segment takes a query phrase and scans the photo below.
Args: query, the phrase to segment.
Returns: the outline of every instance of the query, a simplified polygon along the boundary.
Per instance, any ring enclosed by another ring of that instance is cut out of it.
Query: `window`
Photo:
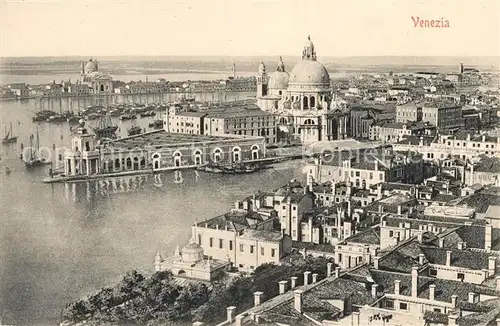
[[[401,302],[399,306],[400,310],[407,310],[408,308],[408,304],[406,303]]]
[[[231,250],[232,252],[233,248],[233,242],[231,239],[229,242],[229,250]]]
[[[209,246],[212,247],[213,245],[213,238],[210,238],[209,241]]]
[[[393,237],[394,236],[394,232],[392,231],[393,230],[389,231],[389,237]]]
[[[198,244],[201,245],[201,235],[198,235]]]
[[[429,275],[432,276],[437,276],[437,270],[435,269],[430,269],[429,271]]]
[[[465,277],[464,273],[457,273],[457,279],[463,281]]]
[[[386,308],[389,309],[394,309],[394,301],[392,300],[386,300],[385,305]]]
[[[359,177],[360,176],[360,172],[358,171],[356,171],[355,174],[356,177]]]
[[[253,253],[254,251],[254,246],[252,245],[250,245],[250,253]]]
[[[275,249],[271,249],[271,257],[275,257]]]
[[[223,239],[219,239],[219,248],[222,249],[223,247]]]
[[[295,206],[293,206],[293,211],[296,211],[297,207]]]
[[[240,246],[240,252],[244,252],[244,245],[242,244],[240,244],[239,248]]]
[[[434,312],[436,312],[441,313],[441,309],[439,308],[434,308]]]
[[[286,208],[285,204],[282,208],[284,211]]]
[[[264,255],[264,247],[261,246],[261,255]]]

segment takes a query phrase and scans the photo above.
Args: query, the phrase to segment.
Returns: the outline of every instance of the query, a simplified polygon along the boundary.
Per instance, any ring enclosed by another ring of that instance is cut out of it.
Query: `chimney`
[[[371,294],[373,298],[377,298],[377,294],[378,284],[372,284],[371,290]]]
[[[452,251],[448,251],[450,250],[446,251],[446,266],[451,266],[451,261]]]
[[[457,246],[458,250],[464,250],[464,242],[460,242],[462,241],[458,242]]]
[[[336,190],[336,183],[333,179],[332,181],[331,188],[332,196],[335,196]]]
[[[417,297],[418,283],[418,267],[414,266],[413,268],[412,266],[412,276],[411,293],[412,297],[416,298]]]
[[[429,300],[434,301],[435,299],[435,287],[437,287],[433,284],[432,283],[429,287]]]
[[[397,208],[397,215],[401,215],[402,213],[402,209],[401,205],[398,205]]]
[[[443,248],[444,246],[444,238],[440,238],[438,241],[438,246],[439,248]]]
[[[492,241],[492,226],[491,224],[487,224],[485,227],[485,249],[488,253],[489,252],[491,251]],[[500,137],[499,138],[500,140]]]
[[[489,256],[488,261],[488,267],[489,275],[494,275],[496,272],[496,257],[494,256]]]
[[[418,255],[419,259],[419,264],[420,266],[424,265],[424,261],[425,255],[421,253],[421,254]]]
[[[227,321],[228,323],[232,323],[234,316],[234,312],[236,308],[235,306],[229,306],[231,307],[227,307]]]
[[[374,268],[378,270],[379,268],[379,263],[380,257],[376,256],[374,258]]]
[[[423,241],[423,234],[421,233],[420,232],[417,236],[417,240],[421,245]]]
[[[340,269],[340,267],[336,267],[335,270],[335,278],[339,278],[340,274],[341,267]]]
[[[499,291],[500,291],[500,276],[496,276],[496,290]]]
[[[202,326],[203,324],[203,322],[198,321],[196,322],[195,322],[191,325],[194,326]]]
[[[286,291],[286,289],[288,281],[287,281],[284,280],[279,282],[279,294],[284,294]]]
[[[456,295],[452,295],[451,298],[451,303],[453,308],[457,307],[457,300],[458,296]]]
[[[383,207],[380,203],[378,206],[378,212],[381,213],[383,212]]]
[[[299,277],[294,276],[292,277],[291,278],[291,289],[294,289],[296,286],[296,282],[298,278]]]
[[[459,325],[457,323],[458,316],[454,315],[448,315],[448,326],[455,326]]]
[[[396,295],[400,295],[400,282],[402,281],[398,280],[395,280],[394,283],[394,294]]]
[[[294,307],[297,312],[302,313],[302,295],[303,291],[301,290],[295,290],[294,293]]]
[[[313,284],[317,282],[317,279],[318,275],[319,274],[316,273],[312,274],[312,282]]]
[[[360,324],[360,313],[358,312],[352,312],[352,325],[355,326],[359,326]]]
[[[261,298],[263,294],[263,292],[257,291],[258,292],[254,292],[254,305],[257,306],[261,304]]]
[[[468,302],[471,303],[475,303],[476,301],[476,293],[472,292],[469,292],[468,295]]]
[[[309,284],[309,276],[311,273],[310,271],[306,271],[305,273],[304,271],[304,284],[305,286]]]
[[[327,263],[327,277],[330,277],[332,274],[332,269],[333,263]]]
[[[244,315],[240,315],[242,314],[238,315],[235,318],[235,326],[242,326],[242,320],[244,317]]]

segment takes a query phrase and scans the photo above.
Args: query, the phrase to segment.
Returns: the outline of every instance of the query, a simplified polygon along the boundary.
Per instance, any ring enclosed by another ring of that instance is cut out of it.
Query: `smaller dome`
[[[183,261],[189,263],[194,263],[203,260],[204,256],[204,252],[203,248],[192,239],[182,250],[181,252],[181,256]]]
[[[92,60],[92,57],[87,63],[85,66],[84,70],[85,74],[90,74],[90,73],[98,71],[98,66],[96,62]]]
[[[289,75],[287,72],[281,71],[276,71],[271,74],[269,78],[268,85],[269,89],[275,89],[284,90],[288,87],[289,79]]]

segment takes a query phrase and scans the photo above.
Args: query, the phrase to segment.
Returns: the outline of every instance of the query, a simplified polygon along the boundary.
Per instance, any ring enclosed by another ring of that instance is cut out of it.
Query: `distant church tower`
[[[265,66],[263,61],[262,60],[259,66],[259,72],[257,78],[257,98],[262,97],[268,95],[268,75],[267,75]]]

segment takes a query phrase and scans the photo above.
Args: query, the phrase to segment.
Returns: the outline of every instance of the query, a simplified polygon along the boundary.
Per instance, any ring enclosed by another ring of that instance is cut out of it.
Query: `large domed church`
[[[97,61],[91,58],[86,62],[81,61],[81,69],[80,76],[82,84],[87,84],[91,88],[94,94],[108,94],[114,92],[112,78],[111,76],[99,72],[98,64]]]
[[[263,61],[259,66],[259,72],[257,76],[257,103],[262,110],[273,112],[279,115],[278,126],[281,138],[300,138],[302,142],[307,142],[340,139],[345,137],[347,124],[344,117],[331,110],[332,94],[329,72],[317,59],[315,47],[309,36],[302,52],[302,58],[289,73],[285,71],[285,66],[281,57],[276,71],[268,75]]]

